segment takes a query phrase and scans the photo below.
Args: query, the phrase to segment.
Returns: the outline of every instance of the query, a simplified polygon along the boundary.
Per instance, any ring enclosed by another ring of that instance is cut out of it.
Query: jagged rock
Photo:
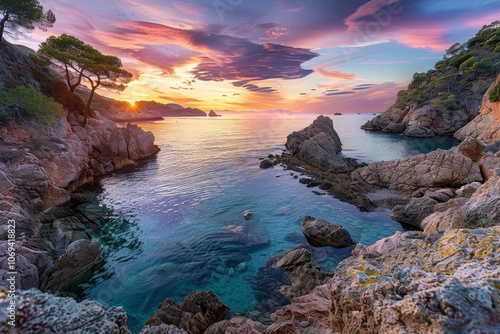
[[[143,330],[147,330],[153,333],[159,333],[159,329],[154,328],[163,325],[172,325],[184,330],[186,332],[192,334],[201,334],[213,324],[223,320],[229,310],[227,306],[221,302],[213,292],[209,291],[200,291],[189,294],[185,297],[181,305],[177,305],[173,299],[167,299],[160,304],[159,308],[153,317],[149,318]]]
[[[409,111],[409,108],[401,109],[393,106],[385,112],[375,117],[371,120],[364,124],[360,129],[371,131],[378,130],[382,130],[387,132],[391,132],[391,129],[395,129],[398,133],[404,131],[407,124],[401,123]]]
[[[446,151],[438,150],[426,154],[422,154],[399,160],[384,162],[376,162],[355,171],[353,178],[356,180],[361,180],[371,185],[387,188],[391,190],[409,194],[420,188],[457,187],[473,182],[483,180],[479,166],[469,158],[461,154],[456,153],[451,150]]]
[[[437,232],[443,232],[455,228],[472,227],[470,228],[481,227],[486,227],[500,224],[500,212],[498,209],[500,206],[500,176],[497,175],[491,178],[475,191],[469,199],[465,198],[459,198],[449,201],[446,207],[439,208],[436,212],[425,218],[421,225],[426,235],[431,235]]]
[[[462,128],[455,132],[454,137],[460,140],[463,140],[470,136],[474,137],[480,140],[491,141],[500,140],[500,102],[493,102],[489,101],[489,96],[491,91],[500,81],[500,73],[489,88],[483,98],[481,107],[479,111],[479,115],[477,116],[470,122]]]
[[[390,215],[391,218],[401,223],[407,224],[413,226],[417,228],[421,228],[421,224],[424,219],[428,216],[434,212],[434,208],[439,203],[435,200],[427,197],[423,197],[419,198],[412,198],[407,205],[398,205],[393,208]]]
[[[342,145],[339,137],[333,126],[333,122],[330,118],[323,116],[319,116],[311,125],[300,131],[294,132],[287,137],[286,147],[290,151],[291,155],[313,166],[323,168],[331,168],[344,169],[349,167],[348,162],[337,155],[341,150]]]
[[[322,285],[317,287],[309,294],[295,298],[291,304],[286,306],[272,314],[271,317],[274,323],[269,326],[263,333],[267,334],[302,333],[331,333],[330,324],[329,312],[331,305],[329,294],[329,290],[327,285]]]
[[[464,185],[456,191],[456,195],[460,197],[469,197],[473,194],[481,187],[481,183],[477,182],[472,182],[472,183]]]
[[[393,236],[379,241],[374,245],[366,247],[358,245],[352,257],[340,263],[330,283],[332,307],[332,331],[340,333],[404,333],[495,332],[500,324],[500,292],[496,286],[500,272],[500,226],[485,229],[469,230],[464,229],[447,231],[440,239],[425,238],[421,233],[415,232],[397,233]]]
[[[308,216],[307,215],[301,224],[301,228],[309,243],[313,246],[319,247],[324,246],[329,246],[337,248],[347,247],[355,244],[350,235],[349,232],[339,225],[332,224],[324,220]]]
[[[326,283],[331,274],[324,272],[317,266],[311,262],[311,253],[307,250],[303,248],[298,249],[287,252],[277,263],[277,268],[288,272],[288,278],[292,284],[281,286],[280,291],[287,299],[291,301],[295,299],[296,297],[305,295],[311,292],[315,287]]]
[[[204,333],[205,334],[261,334],[265,331],[266,327],[262,324],[258,322],[247,319],[237,318],[233,318],[229,320],[224,320],[220,322],[214,324],[207,329]]]
[[[311,262],[311,253],[306,249],[302,248],[300,249],[294,250],[287,253],[277,262],[277,268],[285,270],[293,270],[295,267]]]
[[[431,137],[435,136],[435,132],[430,129],[420,125],[409,125],[404,132],[404,135],[412,137]]]
[[[274,163],[268,159],[263,159],[265,160],[262,160],[260,164],[260,168],[265,169],[271,168],[274,167]]]
[[[18,334],[31,333],[72,333],[76,334],[99,333],[105,334],[109,333],[128,334],[131,332],[127,329],[127,316],[123,309],[118,307],[107,308],[98,302],[86,300],[79,303],[71,298],[64,298],[45,293],[35,289],[25,291],[18,291],[14,299],[16,303],[16,308],[15,327],[10,326],[7,310],[10,300],[9,298],[0,301],[0,328],[2,333]]]
[[[188,334],[184,330],[177,327],[173,325],[167,325],[162,323],[162,324],[155,326],[146,326],[141,330],[140,334]]]

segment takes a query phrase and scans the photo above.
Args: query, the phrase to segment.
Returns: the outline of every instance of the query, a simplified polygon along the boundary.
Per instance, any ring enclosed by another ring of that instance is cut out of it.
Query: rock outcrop
[[[500,102],[491,102],[489,99],[490,92],[496,85],[500,83],[500,74],[494,83],[493,82],[484,96],[481,107],[479,111],[479,115],[474,118],[473,120],[454,134],[454,137],[462,141],[466,138],[471,136],[484,141],[491,141],[500,140]]]
[[[188,333],[193,334],[199,334],[203,333],[212,325],[223,320],[229,311],[228,307],[220,301],[214,293],[210,291],[202,291],[192,293],[186,296],[180,306],[172,299],[166,299],[160,305],[154,316],[148,319],[146,325],[141,333],[165,333],[163,328],[167,325],[171,325],[183,330]]]
[[[348,163],[343,159],[337,155],[342,150],[342,145],[339,137],[333,126],[333,122],[330,118],[323,116],[318,116],[318,118],[309,126],[300,131],[294,132],[287,137],[286,146],[292,156],[297,158],[302,161],[315,167],[322,168],[333,168],[339,170],[349,168]]]
[[[450,201],[447,205],[437,206],[435,212],[424,219],[421,225],[426,235],[432,235],[437,232],[444,232],[454,228],[475,227],[487,227],[500,224],[500,173],[486,181],[470,198],[460,198],[454,201]]]
[[[57,125],[47,129],[45,133],[39,133],[28,125],[17,123],[0,127],[0,182],[3,186],[0,190],[0,216],[16,221],[16,237],[28,245],[37,235],[41,226],[39,215],[46,210],[68,201],[72,191],[85,184],[91,182],[97,177],[131,164],[135,161],[149,157],[157,153],[159,149],[154,143],[153,133],[142,131],[138,126],[129,124],[121,129],[113,122],[95,113],[95,118],[90,118],[86,127],[81,127],[81,116],[67,111],[65,117],[59,120]],[[32,258],[26,262],[25,273],[30,278],[34,267],[37,271],[36,276],[40,276],[43,266],[52,265],[41,252],[31,252]],[[27,289],[39,286],[40,280],[32,279],[22,281],[18,288]],[[93,255],[93,261],[82,259],[77,263],[89,265],[97,259]],[[0,233],[6,229],[7,220],[0,223]],[[59,256],[66,250],[60,249],[54,253]],[[0,256],[0,263],[4,263],[4,256]],[[52,272],[47,268],[43,267],[43,272]],[[40,243],[36,249],[40,250]],[[70,244],[63,244],[64,248]],[[74,254],[68,257],[73,258]]]
[[[8,323],[12,320],[8,317],[8,308],[12,299],[6,297],[0,290],[0,295],[3,294],[3,298],[0,297],[0,332],[13,334],[36,333],[73,333],[77,334],[98,333],[104,334],[109,333],[129,334],[131,332],[127,328],[127,316],[125,312],[122,308],[116,307],[107,308],[98,302],[87,300],[79,303],[71,298],[64,298],[41,292],[35,289],[24,291],[20,291],[15,295],[14,299],[16,307],[15,328]]]
[[[301,229],[307,240],[312,246],[320,247],[327,246],[338,248],[347,247],[355,244],[348,231],[341,226],[330,223],[322,219],[306,216],[304,220],[301,223]]]
[[[325,284],[328,278],[332,276],[328,273],[324,272],[317,266],[312,263],[311,253],[307,250],[303,248],[298,249],[287,252],[277,263],[277,268],[288,272],[288,278],[292,284],[288,285],[284,285],[280,287],[280,291],[288,300],[292,301],[296,298],[310,293],[317,286]]]
[[[440,238],[431,237],[426,238],[419,232],[397,233],[393,236],[379,241],[374,245],[366,247],[358,245],[350,258],[340,263],[330,283],[332,307],[332,331],[340,333],[364,332],[369,333],[408,333],[495,332],[500,325],[500,293],[498,288],[500,273],[500,226],[490,228],[471,230],[467,229],[446,231]]]
[[[406,194],[410,194],[419,189],[425,189],[443,187],[459,187],[468,183],[477,181],[482,182],[483,178],[479,167],[473,160],[466,156],[451,150],[446,151],[442,150],[438,150],[429,153],[409,157],[401,160],[377,162],[371,164],[356,171],[354,177],[355,179],[364,181],[370,185],[380,187],[387,188],[394,191]]]

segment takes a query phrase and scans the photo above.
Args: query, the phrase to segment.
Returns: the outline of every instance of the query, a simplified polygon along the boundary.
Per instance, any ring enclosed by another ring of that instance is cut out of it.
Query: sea
[[[82,298],[96,300],[106,305],[123,307],[129,316],[129,327],[138,332],[149,316],[153,315],[160,302],[170,297],[180,303],[185,295],[193,291],[212,290],[235,314],[254,310],[258,302],[255,291],[257,277],[270,258],[306,241],[301,234],[300,225],[305,216],[314,216],[342,226],[349,231],[355,241],[367,246],[404,228],[388,217],[389,211],[361,212],[355,207],[327,195],[318,195],[319,189],[306,187],[280,166],[265,170],[259,168],[260,160],[271,154],[282,154],[287,135],[308,126],[319,115],[313,114],[264,113],[246,114],[229,113],[220,117],[168,118],[164,120],[138,124],[145,130],[152,131],[161,150],[156,157],[144,162],[132,172],[112,174],[102,179],[94,188],[97,206],[107,212],[101,234],[96,234],[94,242],[101,244],[103,249],[103,260],[100,267],[78,285]],[[363,131],[359,127],[374,116],[370,114],[346,114],[330,116],[343,144],[342,155],[367,162],[397,159],[442,148],[447,149],[457,143],[451,137],[438,137],[430,139],[410,138],[396,134]],[[220,231],[242,228],[253,236],[267,241],[249,250],[236,242],[219,244],[216,239]],[[351,249],[329,249],[328,254],[316,263],[324,270],[334,270],[337,264],[350,255]],[[250,220],[244,220],[243,213],[249,209],[253,214]]]

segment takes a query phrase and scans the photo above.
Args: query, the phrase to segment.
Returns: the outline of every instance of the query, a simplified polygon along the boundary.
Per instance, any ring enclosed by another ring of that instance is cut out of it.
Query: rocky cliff
[[[482,104],[478,115],[470,122],[467,125],[455,132],[454,136],[461,141],[470,136],[477,138],[480,140],[490,141],[495,140],[500,140],[500,102],[494,102],[490,101],[490,95],[493,89],[495,89],[500,83],[500,74],[489,88],[483,98]]]
[[[16,243],[16,268],[19,274],[17,289],[39,288],[42,281],[47,281],[47,274],[55,268],[60,272],[68,272],[66,279],[87,268],[99,258],[99,250],[95,245],[68,238],[66,243],[55,245],[39,235],[42,224],[40,218],[42,213],[69,200],[71,192],[83,185],[94,181],[98,177],[127,166],[134,165],[136,161],[155,155],[160,149],[154,144],[154,135],[150,132],[145,132],[136,125],[128,124],[124,127],[118,127],[115,123],[95,112],[85,127],[81,126],[83,117],[77,108],[71,109],[80,102],[65,86],[51,79],[48,70],[39,64],[40,60],[25,55],[9,44],[4,44],[0,50],[2,57],[0,64],[0,70],[7,68],[10,75],[1,75],[0,86],[12,87],[30,85],[44,92],[52,93],[65,108],[63,116],[54,120],[55,124],[39,127],[34,120],[3,118],[0,127],[0,215],[3,219],[0,223],[0,285],[6,285],[9,269],[6,259],[8,255],[8,220],[15,221]],[[70,267],[77,270],[64,270]]]
[[[500,28],[493,24],[485,27],[466,43],[461,45],[457,43],[450,47],[442,60],[437,63],[434,69],[424,73],[416,73],[406,91],[399,92],[395,104],[386,111],[363,125],[361,129],[400,133],[408,136],[419,137],[431,137],[437,135],[452,135],[480,113],[480,108],[484,94],[499,73],[500,55],[498,51],[497,39],[500,33]]]

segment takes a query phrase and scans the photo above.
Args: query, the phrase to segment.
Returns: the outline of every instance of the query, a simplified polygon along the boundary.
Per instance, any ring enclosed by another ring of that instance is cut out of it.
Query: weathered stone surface
[[[301,228],[309,243],[313,246],[319,247],[324,246],[329,246],[338,248],[347,247],[355,244],[350,235],[349,232],[339,225],[332,224],[324,220],[308,216],[307,215],[301,224]]]
[[[43,289],[56,291],[70,279],[76,275],[85,271],[95,264],[100,257],[100,247],[89,240],[83,239],[74,242],[69,245],[66,250],[66,253],[58,259],[55,265],[46,276],[45,280],[42,284]]]
[[[317,286],[325,284],[331,274],[324,272],[317,266],[311,262],[311,253],[307,250],[303,248],[299,248],[288,252],[278,261],[277,268],[288,272],[288,278],[290,281],[290,285],[283,285],[280,287],[280,291],[288,300],[292,301],[297,297],[308,294]]]
[[[0,300],[0,331],[3,333],[18,334],[31,333],[63,333],[86,334],[90,333],[103,334],[128,334],[131,332],[126,328],[127,316],[123,309],[118,307],[107,308],[98,302],[88,300],[78,303],[74,299],[57,297],[50,294],[40,292],[39,290],[33,289],[25,291],[19,291],[15,298],[17,311],[15,321],[15,327],[10,326],[7,310],[9,303],[9,299]]]
[[[274,163],[270,160],[269,159],[266,159],[262,160],[260,164],[260,168],[265,169],[271,168],[274,167]]]
[[[428,239],[418,232],[397,233],[393,236],[379,241],[372,246],[366,247],[358,245],[352,257],[340,263],[330,283],[332,306],[332,331],[340,333],[408,333],[495,332],[500,324],[500,294],[497,286],[500,275],[500,226],[486,229],[469,230],[465,229],[448,231],[439,239]]]
[[[469,197],[473,194],[481,187],[481,183],[477,182],[472,182],[472,183],[464,185],[456,191],[456,195],[460,197]]]
[[[435,200],[427,197],[422,197],[420,198],[412,198],[407,205],[398,205],[393,208],[390,215],[391,218],[401,223],[407,224],[413,226],[417,228],[421,228],[421,224],[423,220],[433,212],[435,207],[439,203]]]
[[[292,304],[286,306],[272,314],[271,319],[275,322],[266,329],[264,333],[269,334],[302,333],[324,333],[322,334],[332,333],[330,329],[330,318],[329,316],[331,304],[329,296],[329,290],[327,285],[322,285],[315,288],[313,292],[307,295],[295,298]]]
[[[173,299],[167,299],[161,303],[158,309],[153,317],[149,318],[143,330],[147,330],[151,333],[160,333],[158,327],[164,325],[172,325],[184,330],[186,332],[192,334],[201,334],[213,324],[222,321],[229,311],[228,307],[220,301],[214,293],[210,291],[200,291],[189,294],[185,297],[181,305],[177,305]]]
[[[277,268],[285,270],[293,270],[295,267],[311,262],[311,253],[306,249],[302,248],[300,249],[294,250],[286,253],[277,263]]]
[[[470,136],[474,137],[478,139],[490,142],[496,140],[500,140],[500,102],[489,102],[489,95],[491,91],[500,81],[500,73],[496,80],[491,85],[483,98],[482,104],[478,115],[469,123],[454,134],[455,138],[462,140]]]
[[[294,132],[287,137],[286,147],[290,150],[291,155],[296,157],[302,161],[316,167],[325,168],[348,168],[348,163],[337,155],[341,150],[342,145],[339,137],[333,126],[333,122],[330,118],[323,116],[319,116],[311,125],[300,131]]]
[[[453,187],[458,187],[468,183],[479,181],[483,181],[479,166],[469,158],[461,154],[456,153],[451,150],[446,151],[438,150],[430,153],[413,156],[399,160],[384,162],[376,162],[355,171],[354,179],[361,180],[375,186],[387,188],[396,191],[409,194],[420,188]]]
[[[451,201],[448,207],[438,208],[440,209],[423,220],[422,227],[426,235],[431,235],[437,232],[444,232],[453,228],[473,227],[486,227],[500,224],[500,187],[500,176],[496,175],[483,184],[469,199],[465,198],[456,199],[455,201]]]
[[[220,322],[214,324],[207,329],[203,334],[261,334],[265,331],[266,327],[262,324],[258,322],[247,319],[239,318],[233,318],[229,320],[224,320]]]
[[[177,327],[173,325],[167,325],[162,323],[162,324],[155,326],[146,326],[141,330],[140,334],[186,334],[186,331]]]

